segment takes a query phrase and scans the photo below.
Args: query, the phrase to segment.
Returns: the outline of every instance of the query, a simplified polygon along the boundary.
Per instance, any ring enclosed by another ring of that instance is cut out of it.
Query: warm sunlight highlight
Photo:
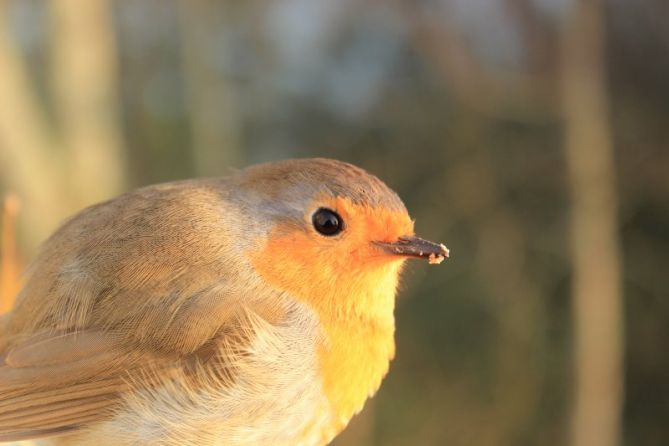
[[[4,199],[2,205],[2,212],[0,244],[0,314],[7,312],[12,306],[15,298],[20,288],[20,276],[21,266],[18,256],[16,246],[16,219],[20,206],[19,198],[12,194],[8,194]]]

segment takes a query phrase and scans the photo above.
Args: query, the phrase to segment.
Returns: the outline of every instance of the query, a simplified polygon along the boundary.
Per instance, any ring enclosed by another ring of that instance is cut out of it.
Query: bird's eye
[[[312,215],[312,222],[315,229],[321,234],[327,236],[333,236],[339,234],[344,228],[344,223],[341,217],[335,212],[326,208],[320,208]]]

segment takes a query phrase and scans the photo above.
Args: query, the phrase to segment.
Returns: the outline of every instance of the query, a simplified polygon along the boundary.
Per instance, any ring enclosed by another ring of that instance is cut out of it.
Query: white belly
[[[95,446],[138,446],[149,445],[172,446],[238,446],[245,445],[312,446],[326,444],[335,433],[327,433],[333,424],[331,408],[323,393],[318,371],[316,344],[318,333],[317,323],[310,311],[301,307],[299,312],[291,312],[293,319],[276,327],[252,315],[255,335],[253,342],[240,354],[225,358],[231,373],[228,382],[203,370],[201,378],[208,381],[208,385],[194,390],[185,380],[177,379],[159,388],[134,394],[120,412],[108,421],[92,426],[90,431],[49,439],[50,445]]]

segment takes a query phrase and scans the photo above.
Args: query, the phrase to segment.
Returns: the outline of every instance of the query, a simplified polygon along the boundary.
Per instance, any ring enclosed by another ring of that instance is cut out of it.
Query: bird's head
[[[378,317],[389,312],[392,317],[393,301],[401,267],[407,258],[422,258],[436,264],[449,255],[445,246],[420,239],[414,235],[413,222],[400,198],[378,178],[353,165],[337,161],[324,159],[303,159],[271,163],[252,167],[242,172],[238,177],[240,189],[251,192],[246,199],[247,206],[260,211],[269,224],[266,236],[248,253],[258,274],[269,283],[306,301],[313,307],[331,314],[354,314]]]

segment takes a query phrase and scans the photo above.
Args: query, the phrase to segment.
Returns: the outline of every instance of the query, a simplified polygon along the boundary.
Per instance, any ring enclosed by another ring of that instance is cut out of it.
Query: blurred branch
[[[59,140],[44,113],[20,51],[16,48],[9,33],[9,26],[0,26],[0,98],[0,167],[4,182],[20,196],[25,204],[25,217],[29,231],[27,241],[34,244],[44,239],[53,229],[55,224],[77,209],[119,192],[122,188],[123,162],[121,137],[117,119],[118,105],[116,56],[111,21],[107,2],[103,0],[86,1],[64,0],[48,4],[54,17],[53,56],[55,103],[63,130],[63,138]],[[0,2],[3,18],[7,18],[8,2]]]
[[[215,44],[220,45],[220,42],[212,42],[212,34],[216,34],[211,23],[217,11],[211,2],[197,0],[185,2],[178,2],[182,39],[182,49],[192,132],[193,150],[197,172],[202,175],[213,175],[220,174],[223,168],[237,165],[241,160],[239,121],[234,94],[229,83],[222,74],[220,69],[214,66],[216,59],[212,57],[213,52],[208,50]],[[217,48],[216,52],[221,53],[223,48]]]
[[[65,217],[60,205],[68,196],[57,189],[61,184],[58,180],[59,160],[55,155],[58,148],[30,81],[26,66],[18,50],[14,45],[9,34],[9,25],[3,24],[0,28],[0,93],[0,167],[4,182],[24,198],[26,218],[30,221],[31,235],[30,239],[41,239],[52,230],[52,218],[59,219]],[[0,17],[7,21],[7,2],[0,2]]]
[[[49,4],[53,26],[52,39],[52,59],[54,95],[66,146],[70,156],[70,185],[78,196],[80,204],[87,205],[119,193],[123,186],[123,145],[119,126],[118,79],[117,55],[109,3],[105,0],[60,0]]]
[[[562,86],[563,104],[566,123],[566,149],[572,206],[571,219],[571,238],[574,274],[572,286],[575,327],[575,404],[572,422],[572,446],[614,446],[620,443],[620,419],[623,400],[623,341],[620,243],[618,232],[615,176],[605,72],[603,4],[600,0],[579,0],[575,4],[563,30],[562,53]]]
[[[11,309],[15,298],[20,288],[20,273],[22,268],[18,256],[16,246],[16,219],[20,206],[20,201],[15,195],[11,194],[6,196],[2,203],[2,218],[0,224],[1,235],[0,240],[0,314],[5,313]]]

